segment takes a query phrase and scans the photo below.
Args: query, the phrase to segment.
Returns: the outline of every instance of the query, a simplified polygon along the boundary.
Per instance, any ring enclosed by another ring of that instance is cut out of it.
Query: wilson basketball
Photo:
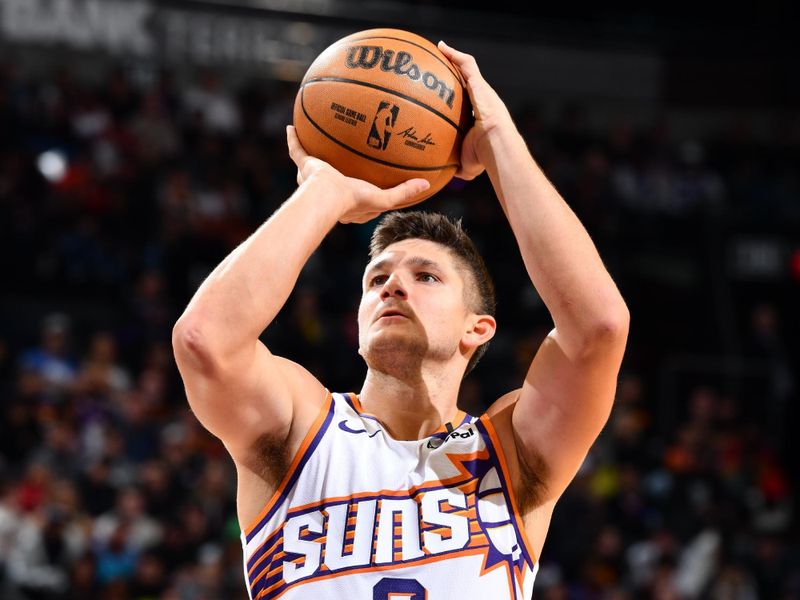
[[[426,178],[431,185],[416,201],[426,198],[442,188],[452,177],[459,165],[462,138],[470,124],[472,113],[469,99],[460,74],[434,44],[415,34],[397,29],[373,29],[356,33],[339,40],[322,52],[309,68],[302,81],[294,106],[294,122],[300,142],[308,153],[328,162],[345,175],[367,180],[382,188],[392,187],[412,178]]]

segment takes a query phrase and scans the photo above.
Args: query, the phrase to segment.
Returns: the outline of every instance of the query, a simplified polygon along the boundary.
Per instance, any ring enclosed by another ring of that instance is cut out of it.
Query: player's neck
[[[369,369],[359,398],[364,411],[377,417],[393,438],[405,440],[424,439],[434,433],[442,424],[452,421],[458,412],[456,404],[461,378],[460,374],[448,374],[441,369],[433,373],[420,373],[417,377],[409,378]]]

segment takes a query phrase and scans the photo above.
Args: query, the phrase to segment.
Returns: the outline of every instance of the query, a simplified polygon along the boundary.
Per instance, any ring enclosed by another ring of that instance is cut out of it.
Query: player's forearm
[[[620,333],[627,328],[628,312],[625,303],[584,227],[532,158],[521,136],[514,127],[504,127],[488,133],[480,149],[481,156],[519,245],[529,276],[550,312],[560,335],[571,351],[578,352],[596,339],[599,334]]]
[[[176,330],[191,335],[205,350],[224,356],[256,341],[281,309],[290,294],[305,263],[337,221],[341,214],[341,203],[334,188],[312,177],[305,182],[272,216],[223,260],[199,287],[176,326]]]

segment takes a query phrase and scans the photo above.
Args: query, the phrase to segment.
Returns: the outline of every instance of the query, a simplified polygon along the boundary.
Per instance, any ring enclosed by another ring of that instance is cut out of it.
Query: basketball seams
[[[359,80],[340,77],[327,76],[325,77],[315,77],[306,81],[302,84],[301,91],[309,84],[328,81],[361,85],[367,87],[396,96],[423,108],[431,112],[452,126],[459,134],[464,135],[464,133],[454,121],[436,109],[412,97],[401,92],[366,81]]]
[[[441,171],[448,168],[458,169],[458,163],[453,163],[430,167],[420,167],[408,166],[395,163],[372,157],[342,142],[323,129],[311,116],[306,109],[304,98],[304,91],[307,84],[305,84],[301,87],[300,94],[300,102],[301,108],[307,120],[321,133],[327,138],[348,151],[368,160],[393,168],[400,170],[425,172],[432,171]],[[353,81],[349,83],[363,84],[365,82]],[[383,90],[395,94],[389,90]],[[325,80],[332,78],[322,78]],[[378,86],[368,86],[372,88]]]
[[[372,35],[367,37],[357,38],[348,38],[345,40],[341,40],[340,43],[345,44],[352,42],[376,39],[382,39],[398,41],[415,46],[423,50],[429,54],[444,66],[456,79],[463,87],[464,83],[462,78],[456,73],[450,65],[449,65],[433,52],[431,50],[420,44],[403,38],[377,35]]]

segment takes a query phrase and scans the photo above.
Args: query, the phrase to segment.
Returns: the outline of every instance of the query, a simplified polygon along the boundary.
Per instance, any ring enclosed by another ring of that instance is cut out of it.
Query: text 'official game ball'
[[[394,29],[373,29],[356,33],[339,40],[323,51],[311,65],[302,81],[294,106],[294,122],[299,139],[307,152],[329,163],[344,174],[369,181],[382,188],[389,188],[409,179],[419,177],[427,179],[431,186],[419,199],[429,196],[442,188],[452,177],[459,165],[462,138],[471,123],[472,111],[463,81],[457,70],[433,43],[413,33]]]

